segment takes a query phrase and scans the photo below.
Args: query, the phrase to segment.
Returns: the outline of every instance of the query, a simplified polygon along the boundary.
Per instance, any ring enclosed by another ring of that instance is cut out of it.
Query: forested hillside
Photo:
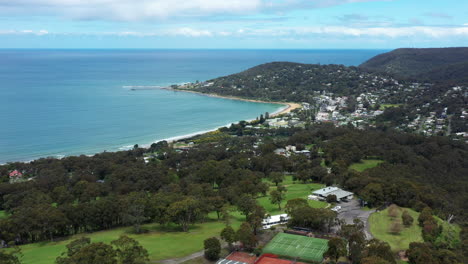
[[[203,83],[175,87],[179,89],[192,89],[200,92],[259,99],[277,101],[282,101],[305,102],[313,101],[315,94],[324,91],[334,93],[340,95],[354,95],[369,91],[375,91],[390,87],[395,84],[386,75],[382,74],[377,75],[368,73],[356,67],[348,67],[341,65],[331,65],[303,64],[287,62],[273,62],[260,65],[239,73],[226,76],[207,81]]]
[[[191,83],[183,85],[173,85],[174,89],[181,90],[270,101],[286,101],[310,104],[315,119],[324,119],[341,125],[358,121],[368,125],[377,125],[383,127],[400,129],[404,131],[421,133],[427,135],[442,135],[463,137],[464,133],[468,133],[466,117],[466,106],[468,102],[468,88],[458,79],[450,79],[450,72],[464,79],[468,78],[460,66],[466,64],[444,66],[445,71],[439,70],[429,73],[437,82],[431,83],[424,80],[417,80],[400,79],[381,72],[368,72],[361,68],[338,65],[316,65],[285,62],[274,62],[257,66],[242,72],[200,83]],[[324,117],[328,115],[333,118]]]
[[[285,173],[292,174],[294,179],[301,182],[318,182],[341,185],[354,192],[372,206],[394,203],[420,211],[429,205],[442,219],[452,218],[461,224],[467,219],[468,151],[465,143],[452,141],[444,137],[431,138],[392,131],[358,130],[347,128],[336,128],[331,125],[318,125],[305,129],[265,129],[254,133],[245,122],[218,131],[216,137],[199,136],[190,140],[199,143],[187,151],[176,151],[164,142],[154,145],[148,150],[137,148],[131,151],[99,154],[92,157],[81,156],[61,159],[43,159],[28,163],[12,163],[0,167],[0,209],[5,210],[9,216],[0,220],[0,239],[6,243],[22,244],[82,233],[132,225],[137,229],[144,223],[176,224],[185,232],[194,222],[203,222],[210,212],[217,212],[221,216],[228,214],[227,208],[236,208],[249,217],[255,210],[255,198],[266,196],[268,187],[263,180]],[[274,149],[294,145],[300,148],[310,144],[311,156],[295,155],[288,158],[274,153]],[[349,165],[370,157],[384,161],[378,167],[361,172],[349,170]],[[8,184],[8,173],[15,169],[21,171],[30,181]],[[143,158],[145,152],[154,153],[154,158],[147,164]],[[258,225],[258,218],[246,218],[253,225]],[[331,167],[330,174],[323,166]]]
[[[440,81],[462,81],[466,82],[467,78],[468,48],[441,48],[419,49],[405,49],[397,49],[393,51],[376,56],[359,66],[360,68],[375,72],[381,72],[404,78],[410,78],[419,80]]]

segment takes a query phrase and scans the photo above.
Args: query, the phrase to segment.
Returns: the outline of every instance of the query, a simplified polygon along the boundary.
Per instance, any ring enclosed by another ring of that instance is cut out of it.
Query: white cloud
[[[253,37],[279,37],[286,38],[299,36],[308,38],[321,37],[370,37],[374,39],[380,39],[412,37],[437,39],[442,38],[459,37],[468,38],[468,26],[450,27],[412,26],[406,27],[366,27],[322,26],[313,26],[311,27],[278,27],[261,29],[249,28],[243,28],[235,30],[218,30],[183,27],[166,28],[161,30],[149,32],[130,31],[110,32],[92,32],[84,33],[62,32],[49,32],[46,30],[0,30],[0,35],[14,34],[17,35],[34,35],[41,36],[49,34],[58,35],[81,35],[104,36],[137,37],[163,37],[167,36],[180,37],[242,37],[246,36]]]
[[[41,36],[49,34],[50,33],[46,30],[36,30],[38,31],[31,30],[27,29],[29,30],[0,30],[0,35],[34,35]]]
[[[214,15],[239,14],[243,15],[253,13],[274,11],[275,12],[298,9],[311,8],[321,8],[344,4],[361,2],[382,1],[392,1],[390,0],[159,0],[46,0],[45,0],[0,0],[0,13],[7,15],[18,14],[20,15],[61,16],[74,19],[88,19],[132,21],[152,19],[164,19],[180,17],[196,17]]]
[[[322,27],[307,27],[285,28],[280,29],[283,31],[287,31],[292,35],[310,36],[317,35],[349,36],[356,37],[365,37],[363,36],[372,37],[396,38],[403,37],[426,37],[435,38],[459,36],[468,37],[468,27],[427,27],[423,26],[403,27],[378,27],[358,28],[339,26],[324,26]],[[278,29],[272,31],[278,31]],[[270,33],[274,35],[274,32]]]
[[[186,27],[182,28],[178,28],[174,30],[169,31],[167,34],[170,35],[178,36],[191,37],[209,37],[213,36],[213,33],[211,31],[205,30],[199,30]]]

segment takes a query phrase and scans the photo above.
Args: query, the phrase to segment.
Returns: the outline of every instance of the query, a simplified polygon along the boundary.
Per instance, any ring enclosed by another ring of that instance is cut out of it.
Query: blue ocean
[[[146,145],[156,141],[208,130],[242,120],[254,119],[262,113],[276,111],[280,106],[276,104],[256,103],[210,97],[201,95],[157,89],[132,91],[129,86],[160,86],[205,80],[238,72],[262,63],[277,61],[288,61],[306,63],[357,65],[385,50],[0,50],[0,163],[15,161],[26,161],[48,156],[59,157],[127,149],[135,144]]]

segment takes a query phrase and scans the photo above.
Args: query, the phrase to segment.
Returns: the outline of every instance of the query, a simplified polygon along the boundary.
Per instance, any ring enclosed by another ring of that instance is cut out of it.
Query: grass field
[[[6,218],[8,215],[4,210],[0,210],[0,219]]]
[[[325,187],[325,185],[321,184],[311,183],[307,184],[297,183],[293,182],[292,176],[286,176],[282,184],[283,186],[287,187],[286,198],[281,204],[282,208],[281,212],[278,208],[278,205],[272,205],[268,194],[266,197],[262,197],[258,199],[259,204],[265,208],[267,212],[273,215],[284,213],[283,209],[287,201],[293,199],[298,198],[302,198],[307,199],[308,195],[310,195],[312,191]],[[327,206],[327,203],[319,201],[308,200],[310,205],[315,208],[323,208]],[[274,183],[267,181],[270,185],[270,190],[276,189]]]
[[[401,215],[404,209],[408,211],[414,220],[413,225],[408,228],[404,227],[402,232],[398,235],[390,234],[388,231],[392,221],[388,214],[388,209],[372,214],[369,219],[371,233],[377,238],[390,244],[391,248],[395,251],[408,249],[411,242],[423,242],[422,234],[422,230],[417,223],[417,218],[419,217],[419,213],[409,208],[401,208],[399,214],[395,219],[401,219]],[[450,224],[437,217],[435,217],[439,225],[442,225],[443,232],[439,239],[445,238],[449,243],[460,243],[460,238],[459,236],[461,229],[458,225]]]
[[[279,233],[269,242],[263,250],[263,253],[270,253],[282,256],[286,256],[292,258],[297,258],[302,260],[315,261],[322,261],[323,257],[323,253],[328,249],[328,240],[308,237],[283,233]]]
[[[380,110],[385,110],[386,108],[397,107],[401,106],[401,104],[384,104],[380,105]]]
[[[148,250],[151,262],[164,259],[183,257],[203,249],[203,242],[206,238],[219,235],[220,231],[225,227],[224,223],[210,219],[209,222],[195,225],[191,228],[189,233],[177,231],[180,230],[174,226],[162,227],[158,224],[152,224],[144,225],[144,228],[149,229],[148,233],[138,235],[128,234],[131,228],[120,228],[86,234],[82,234],[57,242],[43,242],[25,245],[21,247],[23,255],[22,263],[27,264],[53,264],[55,260],[61,253],[65,251],[65,245],[72,240],[83,236],[91,238],[92,242],[103,242],[108,243],[118,238],[120,235],[125,234],[137,240]],[[232,221],[232,226],[237,229],[240,224],[240,220],[244,218],[237,214]],[[214,218],[214,213],[209,216]]]
[[[404,227],[402,232],[397,235],[389,233],[388,231],[392,222],[392,218],[388,216],[388,209],[378,212],[372,214],[369,219],[370,226],[370,230],[373,236],[381,240],[389,243],[393,251],[395,251],[408,249],[411,242],[423,242],[421,231],[422,233],[421,227],[418,227],[417,220],[419,213],[414,211],[410,209],[406,209],[414,219],[413,225],[408,228]],[[401,214],[403,210],[400,210],[399,214],[395,219],[401,219]]]
[[[353,170],[355,170],[359,172],[362,172],[367,169],[376,167],[379,164],[385,161],[381,160],[375,159],[369,159],[367,160],[362,160],[361,162],[352,164],[349,168]]]
[[[181,232],[176,226],[162,227],[158,224],[149,224],[142,226],[150,232],[138,235],[129,234],[132,227],[120,228],[86,234],[82,234],[55,242],[47,241],[21,246],[23,257],[22,259],[24,264],[52,264],[59,255],[65,251],[65,246],[74,239],[82,236],[89,237],[94,242],[104,242],[108,243],[113,240],[117,239],[120,235],[125,234],[138,240],[149,252],[151,261],[156,261],[165,259],[182,257],[193,253],[203,249],[203,240],[209,237],[218,236],[225,224],[220,221],[216,221],[215,213],[211,213],[207,222],[194,225],[191,229],[189,233]],[[285,200],[281,206],[285,206],[287,200],[297,198],[307,198],[311,191],[323,187],[323,185],[317,184],[304,184],[294,183],[291,176],[287,176],[283,183],[288,189]],[[270,214],[278,214],[283,212],[278,210],[278,206],[271,204],[268,196],[259,198],[258,201]],[[235,210],[231,215],[231,225],[236,229],[242,221],[245,221],[245,217]],[[325,207],[327,203],[315,201],[310,201],[311,206],[316,207]],[[5,211],[0,211],[0,218],[6,216]],[[271,190],[275,188],[272,182]]]

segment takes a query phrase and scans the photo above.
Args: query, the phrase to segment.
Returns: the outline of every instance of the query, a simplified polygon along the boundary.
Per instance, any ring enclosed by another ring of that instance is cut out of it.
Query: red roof
[[[10,172],[9,177],[21,177],[23,174],[17,170],[13,170],[15,171]]]

